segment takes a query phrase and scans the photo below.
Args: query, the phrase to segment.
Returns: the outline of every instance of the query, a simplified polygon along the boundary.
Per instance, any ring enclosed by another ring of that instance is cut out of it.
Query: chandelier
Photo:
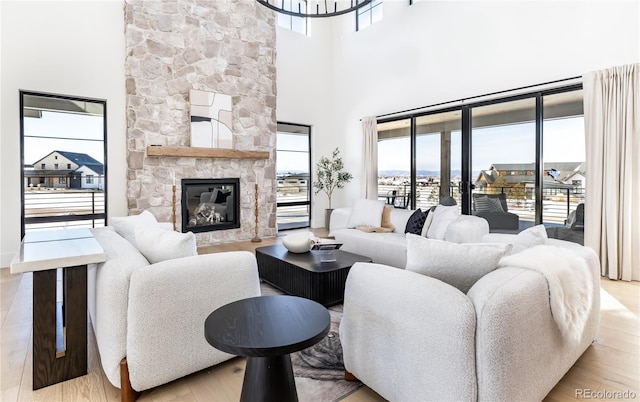
[[[273,10],[286,15],[297,17],[312,18],[331,17],[349,13],[369,4],[373,0],[281,0],[255,0],[259,3]]]

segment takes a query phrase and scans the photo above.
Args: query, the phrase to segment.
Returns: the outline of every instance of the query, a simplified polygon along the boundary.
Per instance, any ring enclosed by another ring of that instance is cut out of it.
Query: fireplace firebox
[[[182,232],[195,232],[193,233],[240,228],[240,204],[239,199],[240,187],[238,178],[225,178],[221,179],[181,179],[181,192]]]

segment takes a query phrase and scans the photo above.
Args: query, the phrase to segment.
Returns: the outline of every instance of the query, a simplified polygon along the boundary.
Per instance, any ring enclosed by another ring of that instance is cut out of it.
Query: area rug
[[[299,400],[303,402],[322,402],[337,401],[349,395],[363,385],[360,381],[344,381],[344,371],[343,356],[338,331],[340,321],[342,317],[342,305],[330,307],[331,327],[329,332],[325,338],[315,345],[302,351],[291,354],[291,358]]]

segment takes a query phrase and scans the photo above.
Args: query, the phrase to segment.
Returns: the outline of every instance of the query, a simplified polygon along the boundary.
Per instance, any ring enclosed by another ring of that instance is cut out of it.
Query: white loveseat
[[[343,244],[342,250],[369,257],[376,263],[384,264],[399,268],[405,268],[407,245],[405,234],[405,228],[410,217],[416,211],[396,208],[391,209],[390,221],[394,228],[392,232],[386,233],[368,233],[349,226],[350,219],[352,212],[352,207],[334,209],[331,215],[329,235],[334,237],[337,242]],[[443,225],[441,240],[458,243],[474,243],[481,242],[483,237],[490,232],[487,220],[474,216],[458,214]],[[439,223],[431,221],[432,226]]]
[[[103,370],[111,383],[121,389],[121,401],[134,400],[137,393],[160,385],[227,360],[233,357],[210,346],[204,338],[204,320],[214,309],[237,300],[260,295],[258,271],[254,255],[248,252],[232,252],[184,257],[151,264],[135,246],[110,227],[91,230],[107,255],[106,262],[90,266],[88,274],[88,305]]]
[[[598,258],[592,250],[572,243],[549,239],[545,244],[523,256],[529,258],[547,250],[563,253],[570,262],[582,264],[582,280],[570,270],[558,275],[560,280],[572,282],[588,296],[577,308],[582,314],[584,326],[572,336],[567,336],[555,319],[559,310],[552,311],[554,293],[546,277],[537,271],[516,266],[505,266],[494,270],[479,279],[466,294],[451,285],[432,277],[383,265],[358,263],[352,267],[346,284],[343,319],[339,328],[346,370],[388,400],[425,401],[541,401],[589,346],[595,337],[599,322],[600,291]],[[509,236],[490,240],[509,241]]]

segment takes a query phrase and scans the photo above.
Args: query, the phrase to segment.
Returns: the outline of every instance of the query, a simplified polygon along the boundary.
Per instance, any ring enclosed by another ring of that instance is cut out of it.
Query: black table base
[[[263,401],[284,402],[297,402],[298,400],[290,356],[290,354],[271,357],[248,357],[240,401],[245,402]]]

